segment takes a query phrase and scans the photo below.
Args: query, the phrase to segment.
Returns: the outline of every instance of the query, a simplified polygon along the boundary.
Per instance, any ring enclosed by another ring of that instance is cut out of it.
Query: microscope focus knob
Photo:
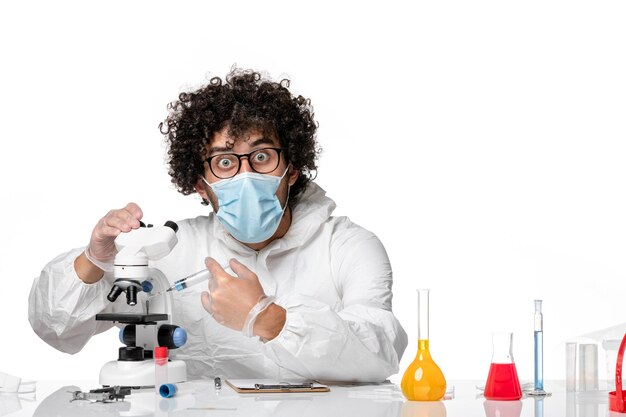
[[[186,331],[182,328],[175,325],[164,324],[159,327],[157,338],[159,345],[171,349],[176,349],[185,345],[187,339],[187,335]]]
[[[119,338],[120,342],[127,346],[132,347],[136,346],[136,326],[133,324],[129,324],[119,329]]]
[[[149,293],[153,290],[154,286],[153,285],[150,281],[146,280],[141,283],[142,290],[147,293]]]

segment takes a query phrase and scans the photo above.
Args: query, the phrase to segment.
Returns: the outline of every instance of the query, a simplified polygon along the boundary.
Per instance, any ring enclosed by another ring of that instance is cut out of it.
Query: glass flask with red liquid
[[[489,400],[513,401],[518,400],[522,397],[522,392],[513,357],[512,350],[513,333],[493,333],[493,354],[489,372],[484,392],[484,397]]]

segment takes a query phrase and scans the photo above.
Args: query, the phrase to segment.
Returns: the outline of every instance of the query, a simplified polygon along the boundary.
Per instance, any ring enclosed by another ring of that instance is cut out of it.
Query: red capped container
[[[168,347],[155,347],[154,351],[155,375],[155,391],[156,395],[160,395],[160,389],[161,385],[168,383]]]

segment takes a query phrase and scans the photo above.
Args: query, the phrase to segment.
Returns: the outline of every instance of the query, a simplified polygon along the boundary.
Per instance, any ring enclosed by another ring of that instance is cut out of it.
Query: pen
[[[305,384],[255,384],[255,390],[272,389],[279,389],[283,390],[296,389],[313,389],[313,383],[307,383]]]

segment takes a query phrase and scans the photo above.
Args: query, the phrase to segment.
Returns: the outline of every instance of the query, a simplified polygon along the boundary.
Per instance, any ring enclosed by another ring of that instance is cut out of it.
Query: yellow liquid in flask
[[[441,370],[431,357],[429,349],[429,340],[418,340],[418,349],[416,357],[406,370],[403,376],[401,383],[402,392],[407,399],[413,401],[437,401],[444,397],[446,389],[446,380]]]

